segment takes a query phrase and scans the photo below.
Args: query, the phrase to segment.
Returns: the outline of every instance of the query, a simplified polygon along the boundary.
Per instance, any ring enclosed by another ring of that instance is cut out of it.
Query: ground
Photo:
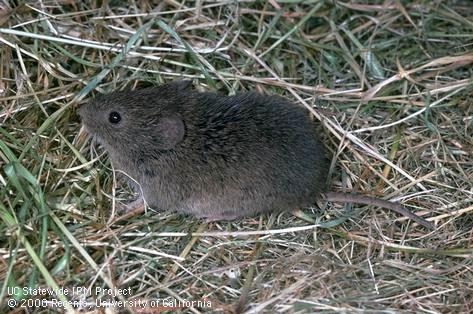
[[[82,312],[104,311],[110,301],[131,302],[111,304],[108,311],[145,313],[172,312],[256,313],[363,312],[467,313],[473,311],[473,130],[473,8],[470,1],[180,1],[2,1],[0,5],[0,273],[2,311],[46,313],[87,305]],[[169,212],[153,212],[124,216],[116,210],[128,190],[99,146],[94,146],[82,132],[77,108],[98,94],[114,90],[172,81],[178,78],[191,78],[196,88],[230,94],[252,89],[266,94],[278,94],[309,108],[320,125],[320,135],[332,158],[329,182],[333,190],[355,192],[399,202],[436,226],[431,231],[392,212],[376,207],[319,202],[312,208],[226,222],[209,222]],[[83,302],[65,305],[52,300]]]

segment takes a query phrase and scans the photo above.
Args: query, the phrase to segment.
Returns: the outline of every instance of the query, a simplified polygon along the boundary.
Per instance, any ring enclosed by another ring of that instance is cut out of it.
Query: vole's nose
[[[77,110],[77,114],[82,118],[84,117],[85,109],[84,110],[85,106],[86,105],[81,105]]]
[[[81,118],[82,121],[84,121],[88,115],[90,116],[90,114],[86,114],[88,113],[88,112],[87,108],[88,104],[83,104],[77,109],[77,113]]]

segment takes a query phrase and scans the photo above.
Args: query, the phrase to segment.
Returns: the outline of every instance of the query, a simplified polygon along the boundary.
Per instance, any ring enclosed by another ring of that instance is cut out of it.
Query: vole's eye
[[[111,113],[110,111],[109,118],[109,122],[113,124],[116,124],[120,122],[121,120],[121,116],[118,112],[114,111],[112,111]]]

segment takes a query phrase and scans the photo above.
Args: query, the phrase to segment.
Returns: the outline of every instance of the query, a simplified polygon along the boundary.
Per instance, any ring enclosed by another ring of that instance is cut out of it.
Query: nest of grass
[[[190,1],[118,2],[24,1],[0,2],[0,274],[2,311],[45,313],[72,310],[87,312],[235,312],[395,312],[464,313],[473,311],[473,105],[473,8],[469,1],[427,1],[363,3],[359,1]],[[211,223],[169,212],[121,216],[114,211],[118,196],[124,189],[116,179],[106,154],[89,155],[90,144],[82,134],[76,108],[98,93],[137,86],[145,82],[155,84],[183,77],[192,79],[199,88],[227,93],[250,90],[283,95],[311,110],[322,125],[324,142],[333,156],[330,183],[333,190],[347,190],[401,202],[417,214],[436,224],[432,232],[394,213],[379,208],[321,203],[319,209],[305,209],[303,220],[289,212],[226,222]]]

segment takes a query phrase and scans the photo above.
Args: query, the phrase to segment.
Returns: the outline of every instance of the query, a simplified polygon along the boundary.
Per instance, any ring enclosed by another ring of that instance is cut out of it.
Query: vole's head
[[[190,85],[190,81],[177,81],[170,84],[133,91],[122,91],[100,96],[91,102],[80,107],[78,111],[84,126],[88,133],[94,137],[112,154],[146,153],[153,154],[172,149],[183,140],[185,133],[185,126],[182,118],[176,110],[176,102],[185,89]]]

